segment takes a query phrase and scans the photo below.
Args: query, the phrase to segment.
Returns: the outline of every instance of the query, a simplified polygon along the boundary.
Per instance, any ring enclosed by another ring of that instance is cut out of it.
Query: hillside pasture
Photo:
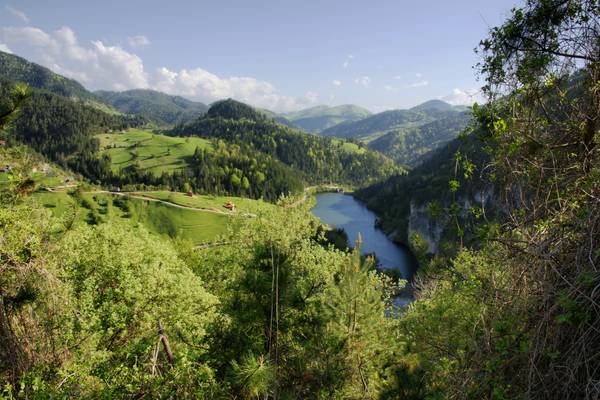
[[[100,141],[101,153],[111,156],[111,167],[115,172],[135,164],[142,170],[146,170],[158,175],[164,172],[171,172],[187,168],[196,148],[209,149],[213,146],[209,140],[193,137],[184,138],[178,137],[173,137],[138,129],[131,129],[124,132],[110,133],[104,133],[96,136]]]

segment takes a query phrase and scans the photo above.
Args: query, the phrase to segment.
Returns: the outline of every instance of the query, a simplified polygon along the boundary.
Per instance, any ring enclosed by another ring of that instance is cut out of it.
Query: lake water
[[[375,253],[381,267],[399,269],[405,279],[410,280],[416,270],[417,266],[413,256],[408,250],[397,245],[388,238],[386,234],[374,226],[377,216],[352,196],[341,193],[318,193],[316,197],[317,203],[311,212],[323,222],[329,225],[344,229],[348,236],[349,244],[353,247],[359,232],[362,237],[361,253],[366,254]]]

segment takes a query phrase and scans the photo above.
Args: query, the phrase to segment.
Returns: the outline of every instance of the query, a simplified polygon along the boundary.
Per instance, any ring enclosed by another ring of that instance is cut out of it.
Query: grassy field
[[[66,171],[47,161],[40,155],[32,152],[24,146],[16,146],[4,148],[0,147],[0,168],[10,167],[11,173],[4,172],[0,172],[0,190],[4,189],[9,183],[10,175],[15,174],[32,179],[36,188],[43,187],[54,187],[64,185],[68,183],[73,184],[75,179],[70,172]],[[69,176],[69,182],[66,181]]]
[[[183,193],[164,191],[151,191],[147,192],[140,192],[137,194],[165,201],[184,206],[225,212],[229,211],[222,206],[230,200],[234,203],[238,212],[245,213],[255,213],[263,209],[275,207],[273,204],[259,200],[254,200],[245,198],[226,196],[196,195],[190,197]]]
[[[106,222],[115,223],[129,223],[135,226],[141,225],[151,232],[173,238],[181,238],[189,240],[196,245],[214,241],[218,236],[226,233],[232,220],[233,216],[211,212],[184,209],[146,200],[104,193],[81,193],[79,197],[65,192],[53,192],[39,191],[33,194],[37,201],[58,217],[74,215],[76,223],[102,223]],[[192,198],[198,202],[193,204],[175,203],[200,208],[216,208],[218,198],[211,199],[205,196]],[[233,198],[234,202],[240,200],[239,205],[244,204],[243,209],[248,211],[255,210],[269,206],[275,207],[271,204],[245,199]],[[252,206],[251,202],[258,203]]]
[[[135,210],[133,218],[146,227],[150,231],[173,238],[181,238],[189,240],[195,244],[199,244],[209,242],[215,240],[218,236],[226,233],[232,217],[224,214],[211,213],[178,208],[159,203],[133,199],[131,202],[132,209]]]
[[[358,154],[362,154],[366,152],[366,148],[362,148],[358,145],[354,143],[348,142],[344,142],[340,139],[332,138],[333,143],[342,143],[342,149],[348,153],[354,154],[354,153]]]
[[[158,175],[164,172],[169,172],[188,167],[188,159],[192,157],[197,147],[203,149],[211,147],[211,142],[205,139],[191,137],[187,138],[171,137],[137,129],[131,129],[121,133],[105,133],[97,136],[100,141],[101,151],[111,157],[113,170],[118,170],[137,163],[141,169],[150,171]]]
[[[58,217],[63,217],[68,210],[73,210],[76,205],[75,199],[66,192],[52,192],[40,191],[33,194],[34,198],[41,204],[45,207],[51,210],[54,215]]]

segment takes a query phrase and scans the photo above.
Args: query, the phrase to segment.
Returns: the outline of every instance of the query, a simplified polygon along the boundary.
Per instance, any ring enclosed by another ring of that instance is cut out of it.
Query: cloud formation
[[[365,76],[357,78],[354,80],[355,84],[360,85],[366,88],[369,88],[371,83],[371,80],[369,76]]]
[[[173,71],[163,66],[155,73],[153,81],[153,88],[171,94],[176,94],[207,101],[213,101],[229,97],[261,107],[281,111],[292,111],[316,103],[318,96],[312,92],[307,92],[302,98],[297,98],[281,95],[271,83],[251,77],[236,77],[222,78],[201,68],[189,69],[183,69],[179,71]]]
[[[15,8],[11,6],[7,5],[5,8],[9,13],[23,22],[28,23],[29,19],[27,15],[22,11]]]
[[[345,58],[345,59],[342,65],[343,68],[346,69],[349,67],[350,63],[354,58],[354,55],[350,54]]]
[[[80,45],[74,32],[68,26],[49,33],[35,27],[28,26],[3,28],[0,43],[5,43],[1,49],[10,47],[20,54],[51,69],[60,74],[76,79],[92,90],[105,89],[120,91],[137,88],[149,88],[208,102],[230,97],[260,107],[281,111],[290,111],[313,105],[317,102],[318,94],[309,91],[302,97],[293,97],[280,94],[276,87],[268,82],[245,76],[221,77],[201,68],[183,69],[176,71],[164,66],[151,73],[147,72],[142,59],[132,52],[128,51],[117,45],[109,45],[99,40],[93,41],[88,45]],[[132,42],[128,40],[131,46],[147,43],[140,36]]]
[[[151,43],[149,39],[146,36],[142,35],[136,35],[134,36],[128,37],[127,40],[128,44],[133,48],[143,48],[147,46]]]
[[[123,90],[134,88],[148,88],[149,84],[142,60],[136,55],[128,52],[117,46],[109,46],[100,41],[94,41],[87,47],[81,46],[78,42],[75,34],[69,27],[63,27],[51,33],[47,33],[35,27],[10,27],[3,30],[4,41],[19,53],[24,55],[59,73],[78,80],[91,89],[100,89]]]
[[[422,73],[418,72],[414,75],[417,79],[418,80],[406,86],[408,88],[414,88],[423,87],[429,85],[429,81],[425,79],[422,79],[423,77]]]
[[[332,81],[332,83],[334,86],[338,87],[342,86],[342,82],[339,80],[336,79]]]
[[[414,88],[423,87],[429,85],[429,81],[427,80],[419,80],[419,81],[412,83],[406,86],[408,88]]]
[[[441,97],[440,99],[450,104],[455,105],[471,105],[475,103],[485,103],[485,98],[479,89],[465,89],[455,88],[452,93]]]
[[[8,47],[6,44],[2,43],[0,43],[0,51],[4,51],[3,52],[12,54],[12,52]]]

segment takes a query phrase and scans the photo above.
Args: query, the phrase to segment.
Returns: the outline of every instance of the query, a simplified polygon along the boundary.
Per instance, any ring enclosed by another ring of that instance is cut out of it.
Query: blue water
[[[349,244],[353,247],[359,232],[362,237],[361,253],[366,254],[375,253],[381,267],[399,269],[405,279],[411,279],[416,269],[416,264],[413,257],[408,250],[397,245],[389,239],[385,233],[379,229],[375,228],[375,221],[377,216],[352,196],[341,193],[321,193],[316,195],[317,204],[312,210],[313,214],[326,224],[344,229],[348,236]]]

